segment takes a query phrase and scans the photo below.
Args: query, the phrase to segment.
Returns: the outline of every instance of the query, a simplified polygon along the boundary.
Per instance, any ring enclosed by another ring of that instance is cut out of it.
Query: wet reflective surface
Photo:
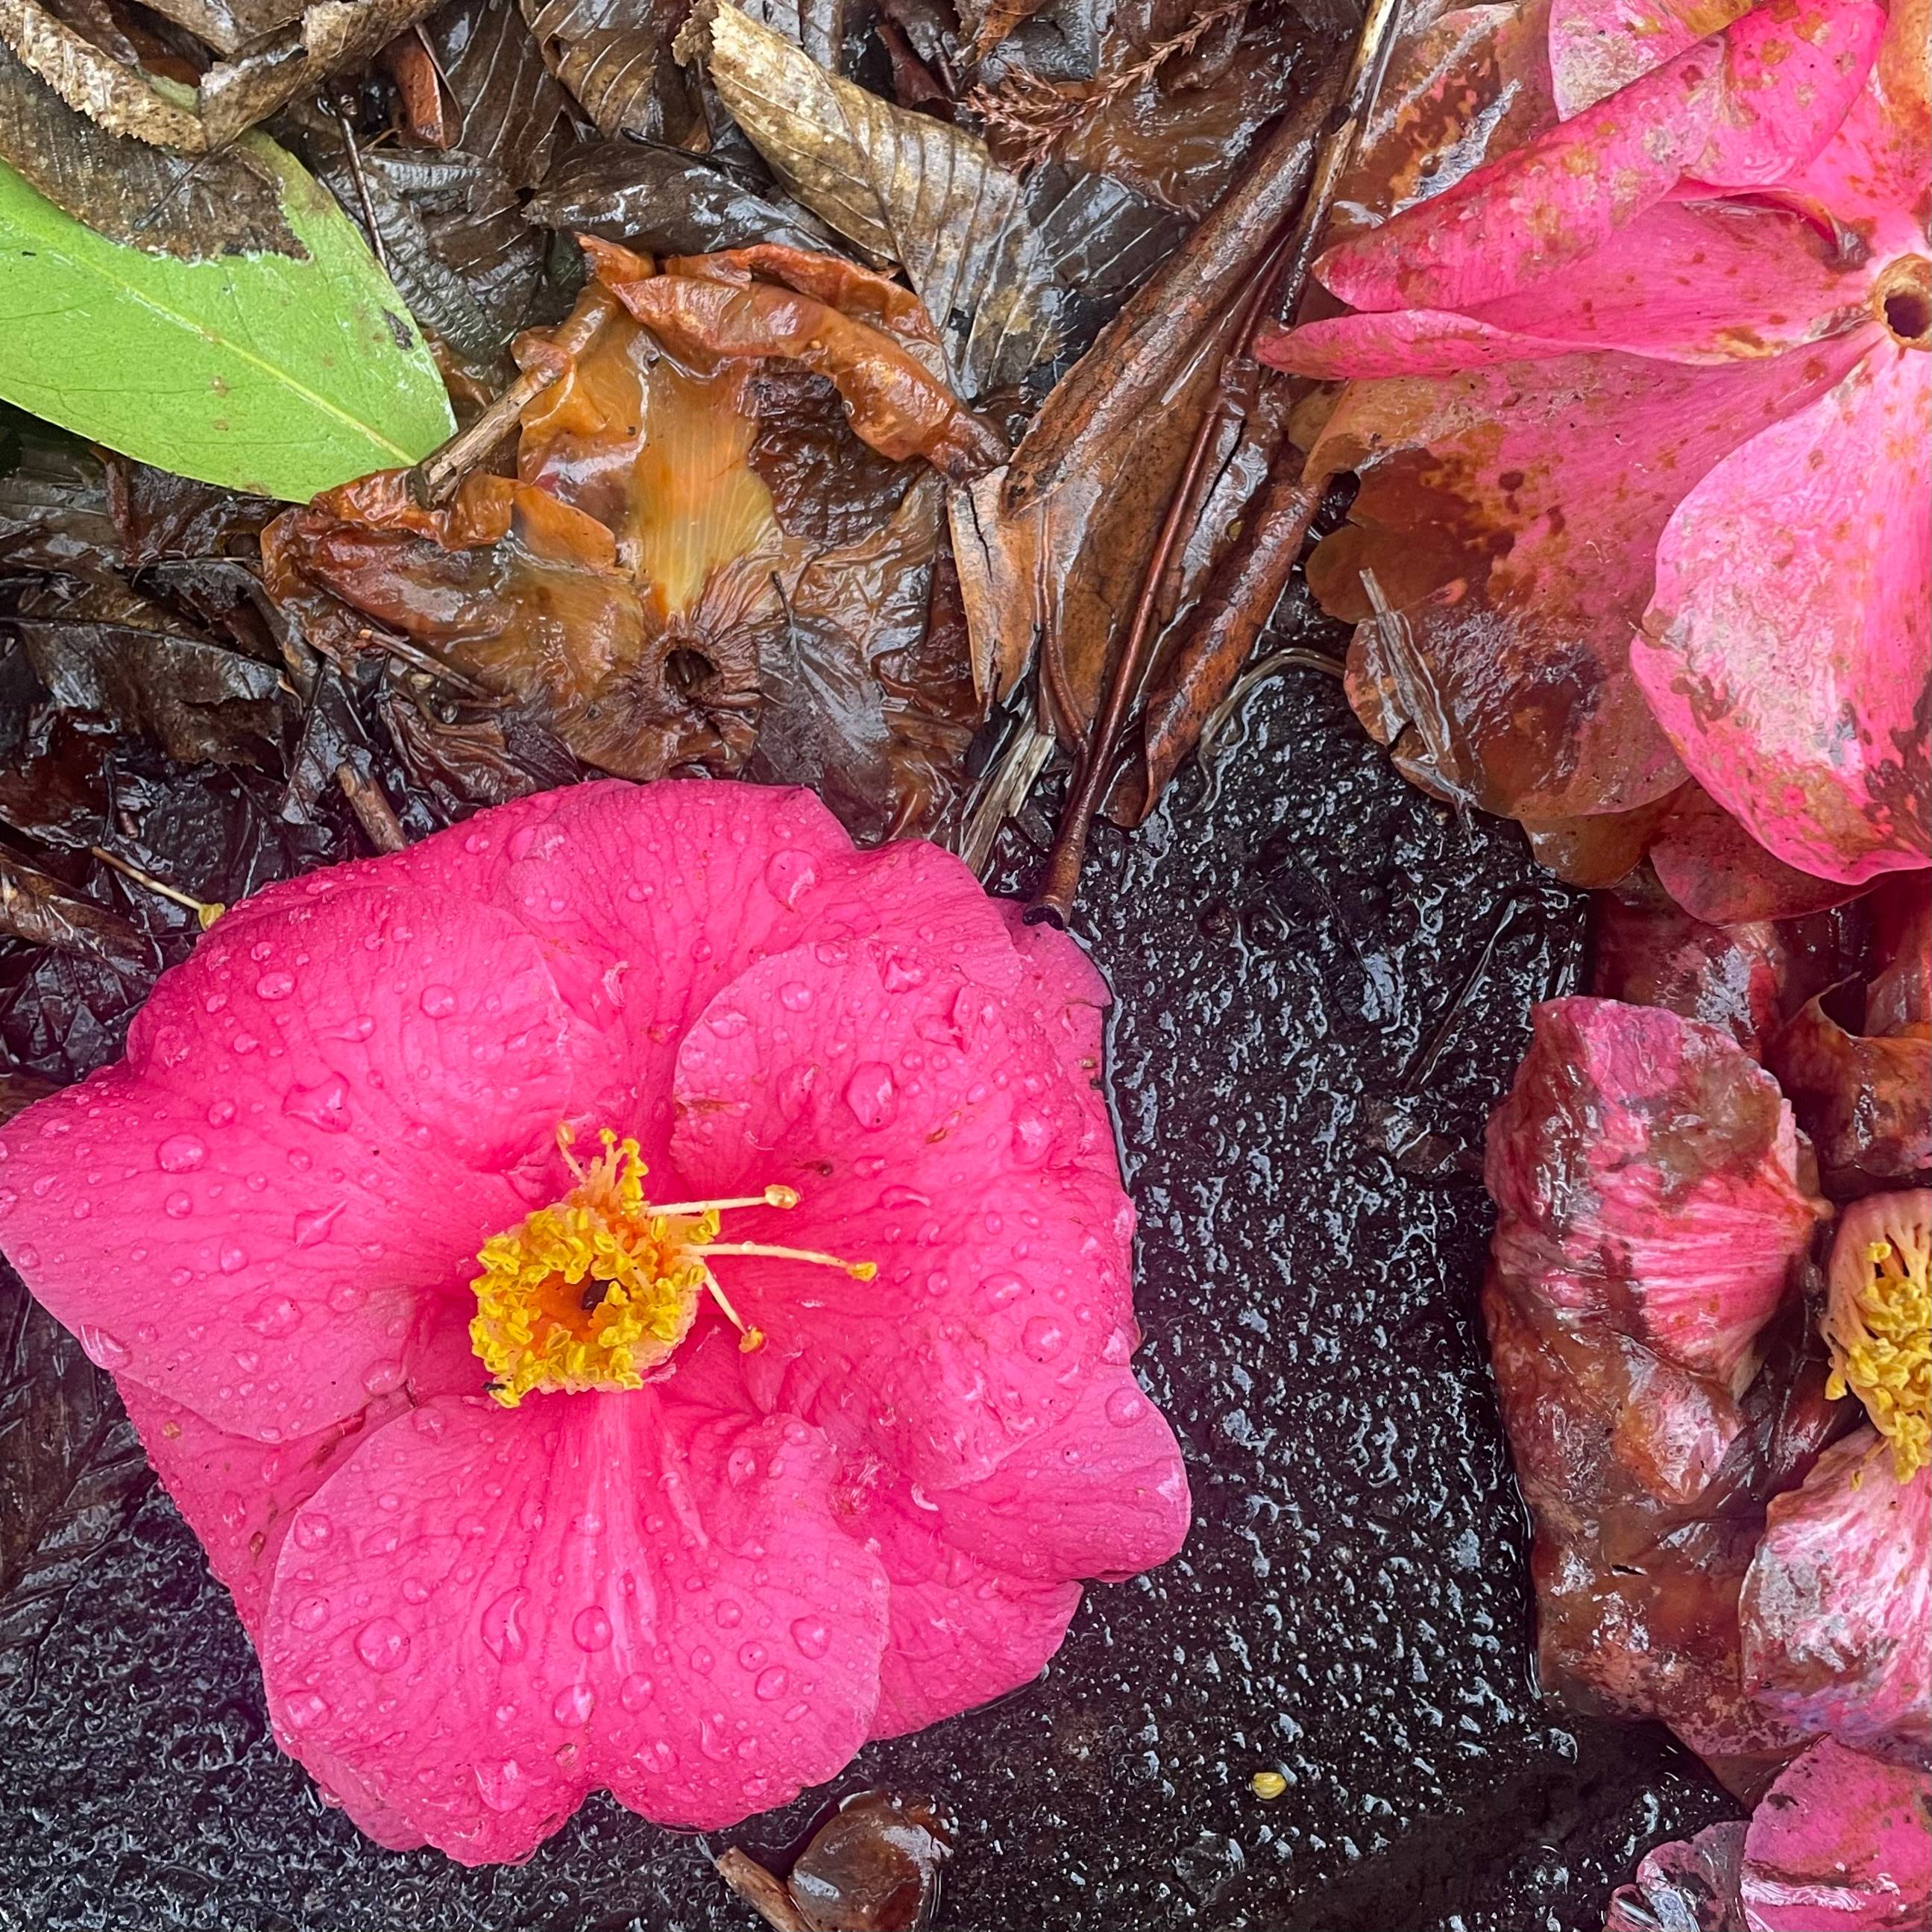
[[[1655,1732],[1581,1725],[1540,1706],[1530,1678],[1525,1524],[1508,1470],[1474,1312],[1490,1216],[1474,1168],[1481,1120],[1521,1053],[1527,1002],[1575,983],[1582,903],[1533,871],[1514,827],[1457,819],[1407,788],[1353,724],[1334,680],[1298,666],[1260,688],[1223,742],[1217,795],[1191,770],[1134,842],[1103,836],[1082,899],[1092,940],[1119,996],[1112,1062],[1130,1178],[1142,1220],[1141,1372],[1174,1423],[1189,1458],[1198,1520],[1184,1556],[1151,1576],[1093,1591],[1044,1682],[990,1709],[866,1752],[837,1787],[725,1836],[780,1872],[836,1796],[881,1784],[934,1792],[958,1814],[939,1926],[1116,1932],[1595,1932],[1608,1894],[1648,1844],[1735,1814],[1697,1768]],[[712,1871],[705,1842],[663,1833],[598,1798],[523,1868],[464,1872],[433,1852],[392,1856],[363,1842],[271,1744],[248,1646],[172,1508],[124,1468],[78,1348],[39,1340],[46,1396],[0,1408],[8,1458],[71,1431],[90,1442],[32,1561],[0,1549],[16,1587],[0,1606],[0,1926],[260,1932],[699,1931],[752,1922]],[[1008,836],[1006,886],[1022,882],[1047,842],[1043,814]],[[1268,1769],[1287,1786],[1264,1803],[1249,1780]],[[0,1291],[0,1339],[17,1315],[11,1284]]]

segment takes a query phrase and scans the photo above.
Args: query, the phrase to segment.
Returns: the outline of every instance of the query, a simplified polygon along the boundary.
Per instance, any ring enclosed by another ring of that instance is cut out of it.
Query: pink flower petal
[[[1902,1481],[1895,1474],[1891,1447],[1868,1427],[1828,1449],[1798,1490],[1773,1499],[1768,1528],[1741,1595],[1745,1684],[1760,1701],[1806,1730],[1888,1756],[1922,1760],[1932,1750],[1932,1467]]]
[[[1425,202],[1398,214],[1378,230],[1330,249],[1317,266],[1322,282],[1356,309],[1465,308],[1510,296],[1590,255],[1688,179],[1712,188],[1744,188],[1772,182],[1810,160],[1826,143],[1858,96],[1883,32],[1885,14],[1868,0],[1796,0],[1796,4],[1760,8]]]
[[[315,1749],[320,1775],[344,1767],[360,1781],[358,1792],[464,1864],[524,1856],[598,1786],[658,1822],[712,1828],[777,1804],[841,1768],[868,1731],[886,1622],[886,1582],[877,1562],[839,1528],[830,1508],[827,1446],[797,1420],[704,1408],[681,1398],[676,1375],[659,1390],[610,1396],[537,1397],[514,1413],[477,1399],[440,1398],[376,1431],[298,1513],[283,1551],[262,1638],[262,1658],[277,1735],[298,1758]]]
[[[1548,1000],[1532,1010],[1533,1041],[1509,1096],[1491,1119],[1486,1178],[1500,1213],[1493,1252],[1498,1270],[1538,1284],[1551,1305],[1576,1316],[1607,1314],[1665,1359],[1739,1387],[1758,1333],[1784,1298],[1825,1206],[1800,1185],[1792,1117],[1774,1080],[1726,1034],[1661,1010],[1583,998]]]
[[[1724,926],[1754,920],[1784,920],[1829,909],[1857,896],[1862,888],[1799,872],[1772,855],[1695,783],[1687,785],[1649,849],[1651,864],[1665,891],[1685,911],[1708,924]]]
[[[1313,476],[1353,468],[1363,477],[1348,523],[1318,544],[1308,566],[1309,583],[1331,613],[1359,621],[1369,615],[1360,573],[1372,570],[1400,626],[1361,626],[1351,652],[1350,699],[1373,734],[1393,747],[1399,766],[1437,795],[1539,821],[1633,809],[1676,788],[1684,770],[1629,670],[1630,639],[1652,590],[1652,552],[1690,481],[1784,411],[1819,394],[1842,374],[1856,351],[1831,343],[1794,355],[1705,369],[1599,354],[1506,364],[1453,377],[1354,382],[1345,393],[1308,462]]]
[[[268,1441],[313,1435],[400,1381],[429,1310],[464,1290],[481,1239],[527,1213],[516,1168],[536,1149],[548,1161],[589,1037],[563,1011],[538,946],[502,914],[410,887],[319,875],[316,889],[278,888],[268,907],[211,931],[186,963],[165,974],[132,1029],[125,1062],[26,1110],[0,1134],[14,1203],[1,1225],[14,1262],[38,1299],[91,1342],[96,1360],[230,1430]]]
[[[1640,78],[1750,10],[1750,0],[1551,0],[1547,45],[1553,94],[1559,113],[1566,120]]]
[[[922,1506],[910,1486],[881,1480],[847,1499],[848,1527],[875,1548],[890,1581],[890,1634],[880,1670],[880,1696],[872,1734],[880,1738],[902,1736],[987,1702],[1033,1682],[1059,1647],[1082,1594],[1078,1582],[1033,1581],[987,1566],[946,1540],[931,1505]]]
[[[1932,1921],[1932,1840],[1926,1822],[1932,1808],[1932,1774],[1883,1762],[1826,1739],[1812,1747],[1780,1777],[1754,1814],[1748,1828],[1741,1892],[1748,1932],[1915,1932]]]
[[[1656,595],[1632,652],[1632,665],[1660,721],[1704,788],[1779,859],[1806,873],[1852,884],[1932,859],[1932,769],[1924,728],[1932,674],[1932,536],[1924,508],[1932,480],[1927,432],[1932,404],[1932,356],[1881,345],[1827,394],[1766,428],[1706,473],[1681,503],[1658,549]]]
[[[1066,1414],[1096,1364],[1124,1355],[1132,1218],[1110,1147],[1096,1149],[1094,1100],[1017,1002],[1004,1010],[982,986],[949,970],[908,972],[882,948],[818,945],[764,962],[725,989],[686,1036],[679,1055],[674,1160],[687,1184],[706,1193],[741,1194],[782,1181],[802,1196],[795,1210],[751,1210],[734,1219],[732,1238],[814,1248],[878,1265],[869,1282],[801,1263],[720,1256],[716,1270],[746,1318],[768,1337],[747,1368],[763,1402],[808,1415],[847,1446],[869,1445],[926,1487],[949,1486],[986,1474],[1018,1443]]]
[[[1728,1820],[1706,1828],[1689,1841],[1672,1841],[1653,1849],[1640,1862],[1632,1882],[1614,1892],[1606,1913],[1604,1932],[1735,1932],[1746,1824]]]

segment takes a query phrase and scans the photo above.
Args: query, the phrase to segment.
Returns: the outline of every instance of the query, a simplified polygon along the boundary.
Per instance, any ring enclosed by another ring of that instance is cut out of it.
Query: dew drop
[[[892,1119],[896,1107],[896,1094],[890,1069],[881,1062],[863,1062],[856,1068],[846,1085],[844,1096],[847,1106],[860,1126],[870,1132],[884,1127]]]
[[[996,1307],[1007,1305],[1025,1293],[1026,1284],[1020,1276],[1009,1272],[1000,1272],[986,1276],[981,1284],[982,1292],[988,1305]]]
[[[338,1202],[326,1208],[300,1210],[294,1217],[292,1236],[294,1244],[299,1248],[310,1248],[320,1245],[327,1237],[331,1227],[343,1211],[345,1204]]]
[[[346,1082],[338,1076],[308,1087],[293,1087],[283,1099],[282,1111],[285,1115],[300,1120],[324,1132],[339,1133],[349,1131],[348,1089]]]
[[[290,1612],[290,1622],[297,1630],[311,1633],[319,1628],[328,1620],[329,1606],[327,1599],[317,1594],[303,1598]]]
[[[201,1166],[207,1158],[208,1149],[206,1142],[196,1135],[183,1133],[170,1136],[160,1143],[156,1154],[157,1164],[163,1172],[174,1173],[188,1172]]]
[[[721,1039],[733,1039],[743,1034],[749,1024],[748,1016],[741,1010],[733,1008],[720,1008],[712,1011],[706,1016],[705,1024],[712,1034]]]
[[[1012,1143],[1015,1157],[1022,1167],[1036,1167],[1045,1160],[1052,1144],[1053,1133],[1050,1124],[1038,1111],[1030,1107],[1020,1108],[1014,1117],[1012,1130]]]
[[[513,1810],[524,1802],[528,1795],[528,1780],[520,1766],[512,1759],[476,1766],[474,1774],[482,1799],[492,1809],[502,1814]]]
[[[814,1660],[824,1657],[830,1647],[830,1633],[825,1622],[816,1618],[806,1617],[793,1621],[789,1630],[794,1646],[802,1656]]]
[[[764,879],[766,887],[782,905],[792,909],[816,881],[815,866],[809,856],[803,853],[787,850],[775,854],[765,867]]]
[[[319,1694],[310,1689],[299,1689],[290,1693],[282,1702],[282,1716],[290,1729],[298,1731],[310,1729],[327,1716],[329,1707]]]
[[[306,1511],[298,1516],[291,1534],[300,1547],[311,1551],[320,1550],[329,1542],[333,1534],[333,1525],[325,1516]]]
[[[231,1123],[236,1116],[237,1108],[233,1100],[224,1099],[215,1102],[208,1108],[206,1117],[210,1126],[218,1128]]]
[[[595,1652],[607,1648],[611,1642],[613,1632],[610,1618],[601,1605],[591,1604],[579,1612],[572,1623],[572,1637],[582,1650]]]
[[[626,1675],[619,1686],[619,1700],[626,1711],[634,1712],[645,1708],[650,1701],[653,1687],[652,1680],[647,1676],[635,1672]]]
[[[286,998],[295,990],[296,981],[294,976],[286,970],[278,969],[263,973],[256,980],[255,991],[263,1000],[276,1001]]]
[[[132,1352],[127,1346],[104,1328],[83,1323],[77,1334],[82,1348],[89,1360],[101,1368],[112,1372],[125,1365],[132,1358]]]
[[[778,995],[780,1004],[789,1011],[802,1013],[812,1006],[814,998],[812,987],[802,982],[790,980],[779,987]]]
[[[769,1653],[766,1646],[762,1643],[754,1641],[742,1645],[738,1654],[738,1660],[741,1666],[748,1671],[756,1671],[762,1668],[769,1660]]]
[[[291,1334],[302,1323],[302,1312],[298,1305],[287,1296],[272,1297],[257,1305],[244,1319],[245,1324],[256,1332],[272,1339]]]
[[[247,1252],[238,1244],[230,1243],[224,1245],[218,1252],[218,1264],[220,1272],[226,1274],[238,1273],[248,1264]]]
[[[191,1196],[184,1190],[176,1190],[169,1194],[164,1201],[164,1210],[170,1218],[184,1219],[194,1213],[194,1202]]]
[[[557,1724],[571,1728],[580,1727],[588,1721],[596,1704],[595,1694],[589,1685],[578,1683],[567,1688],[559,1694],[553,1706],[553,1714]]]
[[[362,1378],[364,1388],[372,1396],[379,1396],[392,1393],[401,1386],[406,1378],[406,1371],[401,1362],[392,1361],[374,1364],[365,1370]]]
[[[500,1663],[514,1663],[526,1655],[530,1640],[522,1620],[530,1598],[529,1591],[518,1586],[502,1594],[493,1600],[482,1612],[479,1630],[484,1645]]]
[[[1026,1324],[1022,1334],[1022,1345],[1029,1355],[1036,1360],[1046,1361],[1060,1352],[1067,1340],[1067,1330],[1055,1317],[1042,1315],[1033,1318]]]
[[[714,1613],[716,1621],[721,1628],[729,1629],[736,1628],[742,1622],[744,1613],[742,1605],[734,1598],[727,1597],[721,1599],[717,1604]]]
[[[425,986],[421,993],[418,1003],[424,1013],[432,1019],[446,1017],[455,1010],[458,1003],[455,990],[446,985],[437,983]]]
[[[700,1676],[709,1676],[715,1668],[716,1660],[715,1655],[707,1647],[698,1646],[691,1652],[690,1666],[693,1672]]]
[[[754,1681],[754,1696],[761,1701],[774,1702],[785,1694],[790,1686],[789,1673],[781,1666],[773,1666],[761,1672]]]
[[[1127,1427],[1134,1425],[1146,1412],[1148,1403],[1136,1388],[1120,1388],[1108,1396],[1104,1408],[1108,1420],[1117,1426]]]

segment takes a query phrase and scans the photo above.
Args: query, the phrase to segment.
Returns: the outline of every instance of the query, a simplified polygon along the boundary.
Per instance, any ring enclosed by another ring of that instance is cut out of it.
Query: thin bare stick
[[[1322,139],[1299,212],[1284,236],[1270,250],[1244,295],[1218,368],[1213,399],[1204,413],[1149,561],[1126,634],[1115,659],[1105,701],[1082,754],[1076,786],[1064,812],[1041,887],[1024,916],[1028,922],[1066,926],[1071,914],[1094,818],[1109,784],[1120,734],[1132,699],[1144,680],[1162,584],[1170,565],[1199,517],[1211,451],[1236,410],[1237,374],[1273,291],[1280,287],[1276,312],[1291,314],[1298,304],[1340,180],[1352,157],[1388,63],[1403,0],[1372,0],[1338,104]]]
[[[404,850],[408,842],[402,826],[380,785],[346,761],[338,765],[334,776],[369,843],[378,854],[392,854]]]
[[[358,144],[350,118],[338,98],[331,95],[330,104],[344,140],[347,165],[361,208],[371,250],[386,277],[391,273],[385,247],[376,218],[371,194],[362,168]]]

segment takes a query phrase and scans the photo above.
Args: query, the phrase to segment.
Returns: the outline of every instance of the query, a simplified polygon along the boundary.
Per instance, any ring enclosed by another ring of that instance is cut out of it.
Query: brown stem
[[[1063,815],[1042,885],[1024,916],[1028,922],[1065,927],[1071,915],[1094,818],[1108,782],[1126,712],[1146,673],[1143,659],[1150,643],[1160,590],[1172,557],[1197,518],[1208,454],[1233,410],[1235,367],[1250,354],[1252,334],[1279,279],[1278,314],[1291,314],[1298,304],[1340,179],[1352,157],[1387,63],[1403,0],[1371,0],[1336,112],[1318,151],[1311,182],[1286,234],[1272,244],[1246,290],[1217,372],[1213,403],[1204,412],[1151,555],[1126,638],[1114,660],[1105,703],[1081,758],[1076,788]]]
[[[404,831],[386,794],[374,779],[358,771],[352,764],[345,762],[336,767],[335,779],[372,848],[379,854],[392,854],[404,850],[408,842]]]
[[[737,1847],[730,1847],[715,1859],[716,1868],[733,1891],[754,1907],[776,1932],[811,1932],[806,1922],[798,1912],[785,1887],[776,1877]]]

